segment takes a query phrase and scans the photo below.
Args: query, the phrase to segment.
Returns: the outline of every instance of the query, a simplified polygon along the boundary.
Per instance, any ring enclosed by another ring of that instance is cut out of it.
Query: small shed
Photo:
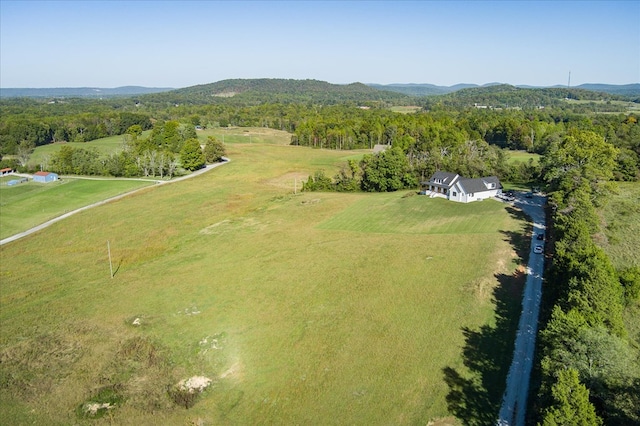
[[[4,169],[0,169],[0,176],[4,176],[13,173],[13,169],[11,168],[2,168]]]
[[[35,182],[46,183],[56,181],[59,179],[58,174],[51,172],[39,171],[41,172],[37,172],[33,175],[33,179]]]

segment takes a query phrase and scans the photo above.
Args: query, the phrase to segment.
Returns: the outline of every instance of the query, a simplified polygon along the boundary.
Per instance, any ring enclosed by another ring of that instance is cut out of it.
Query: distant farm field
[[[79,148],[96,151],[101,155],[106,155],[121,151],[124,145],[124,135],[117,135],[86,142],[65,142],[48,144],[37,147],[30,158],[29,163],[33,165],[38,165],[43,162],[48,163],[47,159],[51,159],[60,149],[63,146],[69,146],[73,148]],[[144,131],[142,137],[148,137],[151,131]]]
[[[433,419],[452,418],[451,404],[463,404],[466,396],[454,384],[479,379],[490,392],[492,410],[499,402],[503,377],[476,376],[478,364],[506,374],[513,336],[498,327],[505,321],[506,305],[519,310],[519,283],[511,280],[515,267],[514,241],[528,226],[511,207],[490,200],[467,206],[401,193],[384,194],[294,193],[294,186],[316,170],[325,169],[331,176],[347,158],[360,153],[322,150],[247,140],[228,144],[229,164],[183,182],[155,187],[65,219],[39,233],[0,247],[2,288],[0,295],[0,409],[9,423],[88,424],[83,407],[92,402],[118,401],[101,422],[130,424],[426,424]],[[214,382],[188,410],[172,391],[179,380],[204,375]],[[482,361],[488,347],[502,352],[502,357]],[[110,246],[114,278],[110,273],[107,240]],[[482,389],[469,398],[487,398]]]
[[[518,162],[525,163],[529,161],[529,160],[533,160],[534,164],[538,162],[540,158],[540,154],[531,153],[524,151],[509,151],[509,162],[513,164],[513,163]]]
[[[70,179],[44,184],[31,181],[12,186],[5,185],[12,177],[3,177],[0,186],[0,206],[2,210],[0,217],[0,240],[24,231],[70,211],[138,188],[151,185],[152,182],[107,179],[103,180]]]
[[[618,190],[604,207],[603,216],[606,239],[601,244],[617,268],[640,267],[640,183],[634,182],[618,183]]]

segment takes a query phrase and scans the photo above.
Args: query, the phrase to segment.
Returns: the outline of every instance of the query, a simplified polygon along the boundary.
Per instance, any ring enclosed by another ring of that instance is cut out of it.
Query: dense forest
[[[473,177],[495,175],[506,181],[541,185],[549,194],[551,264],[545,282],[538,354],[537,384],[532,401],[531,421],[543,424],[640,424],[640,393],[639,342],[629,336],[621,317],[626,305],[637,302],[640,291],[640,273],[637,269],[616,270],[596,241],[601,225],[596,209],[604,204],[616,181],[637,181],[640,177],[640,115],[627,109],[638,100],[630,96],[575,89],[528,89],[502,85],[463,89],[437,96],[417,97],[358,84],[339,86],[313,80],[233,80],[160,93],[108,99],[41,99],[7,98],[0,100],[0,151],[3,166],[27,171],[46,166],[29,164],[29,155],[36,146],[72,141],[85,142],[108,136],[122,135],[127,149],[103,159],[90,148],[72,148],[64,144],[45,168],[65,174],[99,174],[117,176],[173,176],[179,166],[191,171],[222,158],[225,147],[212,137],[202,149],[196,135],[195,127],[259,126],[289,131],[292,144],[317,149],[371,149],[377,145],[387,145],[381,153],[365,155],[361,161],[348,161],[336,174],[318,170],[305,184],[305,190],[364,191],[392,191],[416,187],[438,169]],[[509,163],[510,150],[522,150],[542,155],[540,163]],[[420,107],[415,113],[395,113],[390,106],[413,105]]]
[[[438,169],[445,169],[471,176],[493,174],[505,179],[528,179],[535,171],[522,166],[517,170],[508,165],[508,150],[524,150],[541,154],[572,129],[595,131],[619,149],[614,173],[617,180],[636,180],[638,176],[640,133],[636,115],[621,111],[602,114],[580,112],[590,103],[570,104],[561,97],[567,94],[559,89],[522,89],[506,86],[465,89],[428,100],[400,95],[395,100],[379,95],[385,92],[360,84],[339,86],[313,80],[264,80],[232,80],[173,91],[127,98],[100,100],[76,99],[54,100],[6,99],[0,102],[0,154],[24,158],[33,147],[63,141],[84,142],[108,136],[127,134],[131,126],[139,126],[143,130],[164,126],[168,122],[177,122],[182,142],[190,139],[184,133],[194,126],[209,127],[248,126],[270,127],[292,133],[292,144],[329,149],[370,149],[380,144],[398,147],[407,155],[411,171],[418,181]],[[503,104],[529,98],[528,108],[483,108],[458,106],[471,100],[484,101],[489,96]],[[422,110],[412,114],[400,114],[388,109],[393,103],[407,104],[407,100],[426,103]],[[563,106],[539,108],[540,92]],[[581,96],[593,100],[615,96],[582,91]],[[175,153],[179,151],[173,142],[164,143]],[[615,103],[608,108],[622,108]],[[459,100],[450,104],[449,99]],[[332,102],[324,101],[332,96]]]

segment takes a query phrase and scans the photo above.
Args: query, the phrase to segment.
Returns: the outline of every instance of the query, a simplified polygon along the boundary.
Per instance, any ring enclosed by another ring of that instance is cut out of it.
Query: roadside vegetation
[[[617,149],[594,132],[573,132],[545,156],[542,161],[543,175],[549,184],[552,214],[553,256],[545,288],[545,311],[540,337],[540,383],[536,405],[537,420],[545,425],[562,424],[637,424],[640,420],[638,410],[640,390],[639,342],[637,338],[637,320],[628,321],[633,333],[629,334],[624,313],[635,311],[640,293],[640,269],[627,264],[622,257],[616,256],[615,264],[603,249],[603,229],[597,209],[602,209],[617,190],[613,180]],[[639,218],[635,210],[623,212],[615,206],[609,209],[609,220],[624,220],[627,215]],[[628,254],[634,257],[633,263],[637,264],[637,247]],[[615,200],[616,204],[625,203],[623,197]],[[634,236],[625,239],[633,244]]]

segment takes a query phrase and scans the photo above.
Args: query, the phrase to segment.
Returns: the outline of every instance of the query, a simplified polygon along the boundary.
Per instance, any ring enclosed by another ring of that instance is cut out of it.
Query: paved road
[[[148,188],[150,187],[144,187],[129,192],[118,195],[66,213],[41,224],[28,230],[12,236],[0,240],[0,246],[19,239],[43,229],[70,216],[85,210],[117,200],[134,193]],[[204,168],[196,171],[190,174],[166,181],[162,180],[155,181],[159,185],[170,184],[197,176],[219,166],[227,163],[231,160],[225,157],[223,162],[208,165]],[[80,177],[74,176],[63,176],[63,178],[76,179],[92,179],[96,180],[101,178]],[[132,179],[135,180],[143,180],[147,181],[150,179]]]
[[[534,253],[534,247],[543,243],[535,238],[538,233],[546,233],[544,209],[546,198],[536,194],[531,199],[519,195],[514,204],[523,210],[533,220],[533,233],[530,250],[526,281],[522,304],[522,310],[515,343],[513,360],[507,377],[507,381],[497,424],[501,426],[524,426],[530,376],[533,361],[542,288],[544,261],[544,255]]]

